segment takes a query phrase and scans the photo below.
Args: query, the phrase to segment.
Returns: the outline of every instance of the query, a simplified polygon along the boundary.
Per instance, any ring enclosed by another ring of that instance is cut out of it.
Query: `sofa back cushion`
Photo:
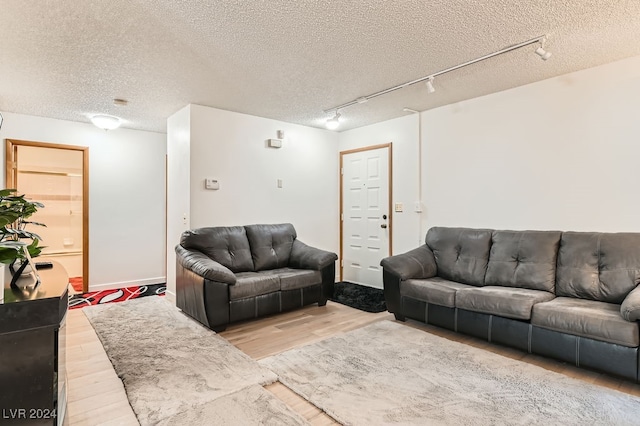
[[[292,224],[249,225],[245,227],[251,250],[255,271],[282,268],[288,266],[293,242],[296,238],[296,232]]]
[[[485,280],[485,285],[514,287],[553,292],[555,287],[557,254],[561,236],[561,231],[494,231],[492,237],[492,243]]]
[[[612,303],[621,303],[628,293],[640,283],[640,233],[604,233],[564,232],[561,239],[558,257],[556,291],[557,296],[566,296]]]
[[[240,272],[254,271],[254,267],[249,243],[246,233],[245,228],[241,226],[236,226],[232,227],[209,227],[190,230],[183,232],[180,243],[185,249],[194,249],[203,253],[215,261],[230,269],[233,273]]]
[[[426,235],[426,243],[432,251],[436,260],[438,276],[451,281],[478,286],[484,285],[484,279],[488,262],[491,243],[492,230],[486,229],[432,227]]]

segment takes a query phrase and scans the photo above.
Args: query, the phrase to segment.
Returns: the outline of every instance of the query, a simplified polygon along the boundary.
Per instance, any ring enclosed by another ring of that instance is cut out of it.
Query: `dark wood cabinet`
[[[23,286],[31,277],[21,278],[18,284],[21,288],[11,288],[9,274],[5,274],[4,300],[0,304],[0,424],[33,425],[61,425],[66,411],[65,329],[65,319],[68,306],[68,275],[61,265],[54,262],[53,268],[38,270],[41,280],[39,287]]]

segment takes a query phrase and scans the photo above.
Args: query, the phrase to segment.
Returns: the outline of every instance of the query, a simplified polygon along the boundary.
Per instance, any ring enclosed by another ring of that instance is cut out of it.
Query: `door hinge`
[[[343,220],[344,222],[344,216],[342,212],[340,216],[342,222]]]
[[[344,266],[344,262],[342,259],[340,262],[340,266],[343,267]]]
[[[344,173],[344,168],[343,169],[342,167],[340,172],[342,176]]]

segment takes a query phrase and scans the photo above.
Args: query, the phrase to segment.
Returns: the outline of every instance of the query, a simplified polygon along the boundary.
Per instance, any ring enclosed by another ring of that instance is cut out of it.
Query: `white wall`
[[[393,253],[402,253],[422,243],[426,231],[433,226],[488,227],[498,229],[550,229],[605,232],[624,231],[640,232],[640,197],[636,196],[640,175],[640,56],[447,106],[422,112],[422,199],[425,209],[422,214],[413,213],[413,205],[418,189],[417,141],[418,137],[417,116],[411,115],[339,133],[339,151],[393,142],[393,201],[404,203],[405,211],[394,215]]]
[[[168,222],[176,224],[170,231],[167,253],[168,272],[175,262],[172,247],[179,239],[178,230],[198,227],[290,222],[295,226],[299,239],[310,245],[337,252],[339,248],[338,205],[339,165],[337,133],[203,106],[192,105],[170,117],[168,138],[169,166],[169,189],[189,195],[180,198],[169,195]],[[277,130],[283,130],[286,135],[281,149],[267,148],[265,140],[276,137]],[[174,136],[174,130],[188,128],[188,147],[175,147],[180,139]],[[174,168],[175,162],[182,162],[190,167],[190,177],[180,176]],[[216,178],[220,184],[220,190],[205,190],[204,178]],[[168,278],[168,289],[175,290],[175,275]],[[182,223],[182,215],[186,212],[189,218],[187,226]],[[282,188],[277,188],[277,179],[283,180]],[[190,159],[187,165],[185,155],[188,151]]]
[[[414,248],[424,241],[424,235],[419,232],[420,213],[414,211],[415,204],[419,199],[418,182],[419,150],[418,139],[419,141],[418,114],[403,117],[339,133],[339,151],[343,151],[392,142],[392,166],[393,172],[392,204],[403,203],[404,207],[404,212],[394,212],[392,218],[392,253],[397,254]]]
[[[90,290],[122,287],[131,285],[161,283],[165,281],[165,166],[166,140],[165,134],[125,129],[117,129],[106,132],[89,124],[3,112],[4,122],[0,131],[0,139],[13,139],[83,146],[89,146],[89,192]],[[1,160],[4,168],[4,149],[2,149]],[[4,172],[2,179],[4,188]]]
[[[435,225],[481,227],[504,229],[551,229],[585,231],[640,231],[640,198],[637,194],[640,178],[640,56],[432,110],[423,113],[425,178],[424,183],[424,198],[427,210],[424,230]]]
[[[171,116],[167,122],[167,239],[166,245],[167,273],[167,297],[175,302],[175,278],[176,274],[175,253],[175,247],[179,242],[181,233],[189,228],[190,206],[190,193],[189,189],[190,181],[190,130],[191,106],[186,106]]]

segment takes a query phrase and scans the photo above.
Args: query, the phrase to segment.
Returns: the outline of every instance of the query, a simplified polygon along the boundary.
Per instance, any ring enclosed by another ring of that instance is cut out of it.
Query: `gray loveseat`
[[[592,368],[638,381],[640,297],[640,233],[599,233],[544,231],[507,231],[479,229],[434,227],[427,232],[425,244],[409,252],[383,259],[384,293],[388,309],[399,320],[410,318],[439,326],[526,351],[566,361],[578,366]]]
[[[182,234],[180,243],[175,249],[177,257],[176,284],[176,305],[185,313],[215,331],[224,330],[229,323],[294,309],[313,303],[325,305],[328,298],[332,296],[334,287],[336,254],[308,246],[298,239],[293,224],[277,224],[224,227],[212,227],[189,230]]]

